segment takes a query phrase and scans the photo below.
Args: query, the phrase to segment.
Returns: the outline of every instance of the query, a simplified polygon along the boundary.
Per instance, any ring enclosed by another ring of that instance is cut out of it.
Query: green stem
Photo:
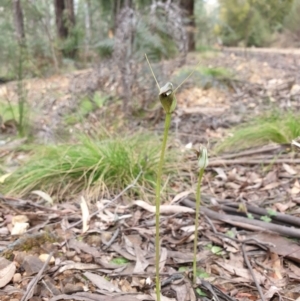
[[[155,202],[156,208],[155,221],[156,225],[155,248],[155,258],[156,280],[156,289],[157,301],[160,301],[160,277],[159,273],[160,251],[160,236],[159,232],[160,216],[160,195],[161,183],[162,171],[164,160],[165,151],[167,142],[168,134],[170,126],[171,120],[171,113],[166,113],[165,122],[164,133],[161,151],[160,159],[158,167],[157,175],[156,188],[156,195]]]
[[[197,252],[198,234],[199,218],[201,199],[201,185],[202,179],[204,172],[204,168],[201,168],[199,172],[197,187],[196,194],[196,203],[195,222],[194,242],[194,247],[193,266],[193,280],[194,284],[196,284],[197,274],[197,259],[196,261],[197,256]]]

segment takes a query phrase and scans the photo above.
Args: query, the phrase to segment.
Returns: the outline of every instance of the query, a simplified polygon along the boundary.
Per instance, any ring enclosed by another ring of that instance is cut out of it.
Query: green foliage
[[[67,124],[71,125],[82,122],[87,115],[92,112],[99,108],[102,108],[104,104],[105,104],[109,97],[109,96],[101,94],[100,92],[95,92],[92,98],[86,96],[80,100],[78,108],[74,113],[64,116],[64,120]]]
[[[273,220],[268,216],[262,216],[260,219],[265,222],[269,223]]]
[[[118,258],[114,258],[109,262],[111,263],[119,265],[123,265],[128,263],[130,261],[123,257],[116,257]]]
[[[273,209],[268,208],[267,210],[268,216],[276,216],[277,214],[277,212]]]
[[[288,113],[274,113],[270,115],[257,118],[253,122],[240,126],[233,131],[233,135],[229,137],[223,142],[216,146],[216,151],[218,152],[228,150],[239,150],[262,145],[272,142],[282,144],[290,143],[293,139],[297,138],[300,134],[300,119],[298,115],[293,114],[290,112]]]
[[[95,44],[95,49],[96,49],[98,53],[101,58],[109,58],[112,56],[114,45],[114,39],[112,38],[105,38]]]
[[[223,255],[223,253],[224,253],[222,248],[218,246],[213,246],[212,244],[208,244],[207,246],[206,244],[206,248],[212,252],[213,254],[218,255]]]
[[[247,213],[247,218],[252,219],[253,221],[254,218],[253,214],[249,213]]]
[[[225,87],[229,85],[231,80],[234,79],[234,74],[229,70],[225,68],[219,67],[214,68],[202,67],[195,68],[184,68],[180,69],[178,73],[174,77],[172,80],[174,82],[182,82],[192,71],[196,71],[193,74],[192,79],[188,80],[195,85],[197,85],[207,89],[211,87]]]
[[[134,41],[134,45],[135,55],[136,58],[143,58],[146,52],[151,61],[158,61],[164,58],[168,58],[172,57],[177,53],[177,49],[175,44],[168,32],[167,24],[164,20],[162,16],[158,15],[155,24],[151,24],[151,22],[147,16],[140,19],[136,28],[136,33]]]
[[[288,14],[285,16],[284,21],[284,27],[287,29],[297,38],[298,42],[300,42],[300,30],[299,25],[300,5],[300,0],[294,0],[290,10]]]
[[[224,45],[236,45],[241,42],[246,46],[262,46],[267,45],[270,41],[273,33],[281,29],[286,15],[290,10],[293,0],[284,1],[272,0],[246,0],[242,1],[238,0],[220,0],[220,25],[217,31],[222,37]]]
[[[201,297],[207,297],[207,294],[199,288],[196,288],[196,290],[197,294]]]
[[[101,195],[108,195],[116,193],[128,186],[137,176],[142,169],[143,173],[139,179],[137,189],[131,190],[131,193],[145,194],[154,187],[159,150],[157,138],[146,134],[128,137],[105,138],[99,139],[95,138],[81,137],[80,143],[75,145],[65,144],[54,146],[42,146],[34,148],[34,154],[29,161],[19,168],[6,180],[5,185],[0,186],[1,191],[12,194],[25,195],[35,189],[47,191],[51,195],[57,194],[60,200],[85,190],[89,194],[91,198]],[[164,170],[173,173],[167,166]]]

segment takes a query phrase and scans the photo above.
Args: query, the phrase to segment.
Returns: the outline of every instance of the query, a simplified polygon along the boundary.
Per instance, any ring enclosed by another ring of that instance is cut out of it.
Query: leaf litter
[[[270,145],[232,153],[212,158],[204,177],[197,257],[199,273],[196,286],[192,285],[191,265],[193,258],[194,211],[195,199],[191,188],[178,183],[177,192],[161,208],[161,255],[160,262],[163,300],[199,300],[200,296],[216,300],[273,300],[277,298],[296,300],[299,296],[300,264],[300,248],[298,242],[300,230],[299,206],[300,202],[299,161],[297,154],[285,151],[282,146]],[[133,200],[126,202],[121,193],[114,200],[100,200],[94,205],[85,196],[68,203],[55,204],[46,192],[36,190],[29,200],[19,199],[0,195],[0,246],[1,250],[0,273],[0,300],[155,300],[154,285],[155,270],[154,265],[154,206],[145,200]],[[248,60],[235,53],[225,58],[215,57],[210,63],[214,66],[227,64],[241,75],[240,80],[232,80],[233,86],[228,91],[212,89],[182,90],[179,99],[177,134],[182,142],[194,145],[212,137],[223,137],[223,129],[247,119],[247,115],[258,114],[269,108],[258,101],[266,95],[283,107],[293,98],[291,105],[296,105],[294,91],[299,79],[296,75],[292,82],[287,67],[275,55],[268,58],[257,55]],[[257,72],[262,61],[265,67],[263,74]],[[35,198],[40,198],[46,202],[35,203]],[[274,57],[281,65],[276,67]],[[204,105],[208,108],[204,111],[199,108]],[[188,102],[179,104],[185,97]],[[217,103],[209,100],[217,98]],[[16,229],[17,224],[25,224]],[[197,100],[192,100],[196,93]]]

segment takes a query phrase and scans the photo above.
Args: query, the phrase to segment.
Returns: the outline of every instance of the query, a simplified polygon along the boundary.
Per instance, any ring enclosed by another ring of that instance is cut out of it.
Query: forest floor
[[[289,145],[269,144],[245,150],[217,154],[209,150],[210,160],[203,179],[199,243],[197,257],[199,270],[197,285],[192,284],[193,237],[195,225],[194,194],[197,173],[190,175],[194,182],[179,184],[174,195],[170,195],[161,207],[161,278],[162,300],[195,300],[207,298],[217,300],[300,300],[300,186],[299,182],[300,162],[297,152]],[[29,196],[25,199],[0,194],[0,246],[2,250],[0,261],[0,301],[25,300],[115,300],[155,300],[154,239],[154,206],[142,200],[123,201],[123,191],[113,199],[100,199],[94,204],[82,196],[72,201],[56,203],[49,206]],[[300,55],[296,53],[287,53],[232,49],[226,49],[221,52],[203,55],[190,54],[185,67],[191,71],[200,58],[202,66],[227,70],[219,76],[206,79],[204,84],[198,85],[192,79],[177,92],[178,105],[171,128],[174,139],[183,146],[204,144],[209,146],[229,135],[232,128],[271,111],[284,112],[289,111],[298,112],[300,104]],[[126,125],[130,131],[140,130],[147,127],[160,133],[163,127],[163,116],[158,109],[141,116],[132,116],[129,123],[124,121],[120,103],[108,101],[95,110],[86,113],[81,123],[69,124],[65,119],[79,110],[80,104],[74,100],[76,95],[87,93],[97,85],[98,89],[109,91],[117,90],[116,85],[109,80],[99,83],[92,75],[94,70],[85,70],[66,75],[57,75],[47,79],[36,79],[24,81],[25,88],[35,121],[34,134],[38,140],[48,143],[71,137],[70,130],[75,128],[88,133],[93,129],[102,126],[103,120],[108,131],[118,130]],[[0,157],[6,165],[22,159],[23,152],[10,152],[17,140],[7,138],[15,131],[4,123],[1,136]],[[0,99],[9,99],[13,104],[17,97],[15,82],[0,86]],[[21,223],[27,228],[27,234],[11,235]]]

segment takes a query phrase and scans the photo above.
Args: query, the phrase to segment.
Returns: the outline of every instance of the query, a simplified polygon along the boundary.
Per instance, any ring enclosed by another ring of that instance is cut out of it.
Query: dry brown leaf
[[[296,179],[294,184],[291,190],[291,194],[295,195],[299,193],[300,191],[300,185],[298,179]]]
[[[288,209],[291,207],[294,207],[293,206],[293,205],[291,206],[291,202],[285,204],[279,203],[275,203],[274,206],[279,212],[283,213]]]
[[[250,237],[269,244],[269,247],[270,251],[279,255],[282,256],[289,258],[299,263],[300,261],[300,249],[298,244],[288,239],[275,234],[274,235],[270,233],[259,233],[252,236]]]
[[[169,298],[165,296],[161,295],[160,298],[161,301],[177,301],[177,300],[173,298]],[[155,299],[153,300],[157,300],[156,295],[155,293],[151,293],[151,296]]]
[[[177,300],[192,300],[189,298],[187,299],[188,294],[189,292],[187,287],[186,284],[181,284],[183,285],[171,285],[171,287],[176,293]]]
[[[296,171],[289,165],[285,163],[283,163],[283,167],[287,173],[288,172],[290,175],[296,175],[297,173],[297,171]]]
[[[266,190],[270,190],[278,187],[282,185],[282,183],[280,182],[273,182],[268,184],[262,188],[261,189],[262,191]]]
[[[52,205],[54,202],[51,196],[48,194],[40,190],[34,190],[36,191],[32,191],[31,193],[39,196],[50,204]]]
[[[264,177],[263,181],[263,185],[265,186],[271,183],[277,182],[278,178],[277,174],[277,170],[273,170],[271,171]]]
[[[102,267],[96,264],[80,263],[74,262],[65,265],[60,268],[59,269],[57,273],[61,273],[67,270],[74,270],[72,269],[79,270],[87,270],[98,269]]]
[[[144,253],[141,248],[137,245],[134,245],[134,249],[136,257],[136,264],[133,273],[140,273],[144,272],[147,267],[148,267],[149,263],[146,259],[143,253]]]
[[[216,262],[216,263],[233,275],[236,275],[241,277],[245,279],[245,281],[252,283],[253,281],[253,279],[248,269],[236,267],[232,264],[232,261],[230,264],[223,262]],[[259,284],[263,284],[265,281],[266,277],[262,275],[255,270],[253,271],[257,280]]]
[[[188,191],[184,191],[180,193],[177,194],[170,203],[170,204],[174,204],[175,203],[179,200],[180,200],[185,197],[194,192],[195,191],[189,190]]]
[[[83,275],[87,278],[96,286],[100,289],[102,289],[111,292],[121,292],[121,290],[113,284],[105,279],[105,278],[99,275],[89,272],[85,272]]]
[[[271,300],[275,294],[279,292],[279,288],[273,285],[272,285],[264,295],[265,300]]]
[[[89,224],[88,226],[89,220],[89,215],[90,217],[88,206],[84,197],[82,196],[81,195],[81,200],[80,204],[82,216],[82,233],[85,233],[89,228]]]
[[[225,173],[223,168],[213,168],[213,169],[217,174],[215,177],[224,181],[228,180],[227,179],[227,177],[226,173]]]
[[[16,267],[14,263],[2,257],[0,257],[0,288],[4,287],[5,286],[10,282],[13,277],[16,270]]]
[[[241,187],[241,185],[239,185],[233,182],[226,182],[225,185],[226,188],[229,188],[235,190],[239,190]]]
[[[279,254],[273,253],[271,251],[271,256],[272,267],[274,271],[272,277],[277,280],[283,279],[283,277],[281,273],[282,268],[280,259],[278,255]]]
[[[182,206],[176,205],[161,205],[160,208],[160,213],[163,214],[167,214],[186,213],[194,213],[194,209]],[[156,209],[155,206],[149,204],[144,201],[140,200],[136,200],[138,201],[134,201],[134,204],[144,209],[149,212],[154,213],[155,213]]]
[[[159,269],[161,273],[163,271],[167,260],[168,254],[168,252],[166,248],[162,248],[160,254]]]

